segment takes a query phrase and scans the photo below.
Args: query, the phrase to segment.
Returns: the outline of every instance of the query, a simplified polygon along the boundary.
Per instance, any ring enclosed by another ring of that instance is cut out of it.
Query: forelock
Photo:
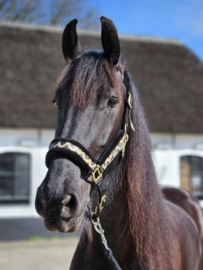
[[[108,91],[109,87],[114,87],[120,95],[120,90],[119,92],[121,82],[119,82],[116,76],[116,69],[119,69],[119,65],[115,67],[107,61],[103,52],[98,50],[88,49],[82,53],[79,57],[75,58],[63,71],[57,82],[57,88],[67,83],[67,82],[71,82],[71,88],[69,88],[70,94],[72,101],[73,105],[81,108],[85,108],[92,100],[94,100],[95,96],[98,91]],[[121,60],[120,62],[120,66],[124,66]]]

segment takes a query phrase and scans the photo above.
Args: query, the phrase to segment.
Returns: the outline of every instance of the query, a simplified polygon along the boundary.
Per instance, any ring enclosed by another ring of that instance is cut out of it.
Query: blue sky
[[[111,19],[115,24],[119,34],[125,34],[159,37],[178,39],[188,47],[203,61],[203,0],[133,0],[90,0],[99,10],[101,15],[105,16]]]

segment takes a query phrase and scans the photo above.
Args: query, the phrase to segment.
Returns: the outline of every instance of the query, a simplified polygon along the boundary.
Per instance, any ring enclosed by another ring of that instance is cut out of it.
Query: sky
[[[178,39],[195,53],[202,62],[203,60],[203,0],[133,0],[91,0],[92,3],[98,8],[101,15],[110,18],[115,24],[119,34],[127,34],[139,36],[145,36]]]

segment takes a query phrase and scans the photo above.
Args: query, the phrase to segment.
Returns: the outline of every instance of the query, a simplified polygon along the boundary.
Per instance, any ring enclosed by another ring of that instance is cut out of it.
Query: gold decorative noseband
[[[51,144],[49,149],[58,148],[63,148],[68,149],[72,152],[75,152],[79,157],[83,159],[92,170],[96,170],[95,169],[97,165],[90,157],[77,146],[73,144],[72,144],[69,142],[64,143],[61,141],[57,141],[59,142],[55,144],[52,146]]]
[[[92,159],[88,154],[86,148],[84,151],[79,147],[68,141],[65,142],[60,140],[55,139],[51,144],[49,148],[49,150],[54,149],[60,149],[68,150],[67,152],[67,157],[71,155],[71,153],[75,153],[78,157],[82,159],[90,169],[92,172],[93,180],[97,185],[97,182],[101,179],[102,175],[108,167],[120,153],[121,151],[122,153],[122,157],[124,156],[126,144],[128,140],[128,134],[124,133],[118,143],[110,154],[106,157],[102,155],[100,158],[104,159],[104,162],[101,164],[99,164]],[[98,172],[99,176],[96,176]],[[69,150],[70,153],[68,153]]]

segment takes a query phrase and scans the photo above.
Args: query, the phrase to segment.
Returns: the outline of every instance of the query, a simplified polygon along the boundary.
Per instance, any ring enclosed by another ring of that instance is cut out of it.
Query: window
[[[16,153],[6,153],[0,154],[0,204],[24,203],[29,203],[29,195],[30,173],[30,155],[23,153]]]
[[[194,195],[200,199],[202,199],[203,197],[203,158],[196,156],[189,155],[187,156],[183,156],[180,158],[181,166],[181,187],[185,188],[186,190],[191,191]]]

